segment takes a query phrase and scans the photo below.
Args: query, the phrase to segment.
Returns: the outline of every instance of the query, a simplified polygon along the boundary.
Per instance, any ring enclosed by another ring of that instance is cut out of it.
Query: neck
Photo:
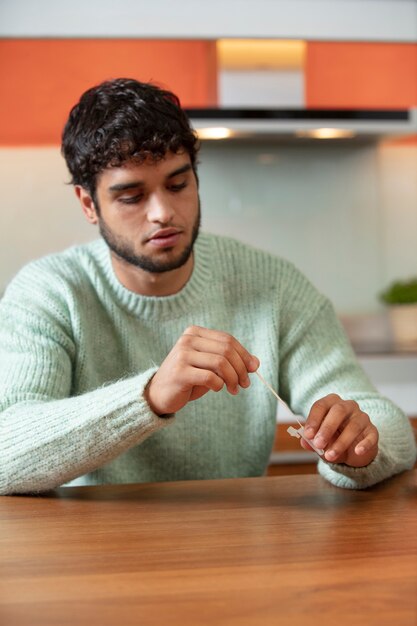
[[[111,259],[114,272],[117,278],[122,285],[129,290],[140,295],[156,297],[160,297],[172,295],[180,291],[188,281],[192,273],[194,262],[192,253],[184,265],[174,270],[158,273],[154,273],[148,272],[125,261],[111,251]]]

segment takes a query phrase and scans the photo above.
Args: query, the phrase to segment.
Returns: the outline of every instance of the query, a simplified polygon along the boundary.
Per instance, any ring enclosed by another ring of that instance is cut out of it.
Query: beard
[[[193,248],[199,232],[201,219],[200,203],[198,200],[198,212],[192,230],[190,242],[179,255],[178,257],[169,260],[159,259],[154,259],[145,255],[137,254],[134,249],[134,245],[129,241],[115,234],[108,226],[100,215],[98,217],[99,230],[102,237],[111,251],[121,260],[127,263],[150,273],[159,273],[168,272],[182,267],[188,260],[192,254]]]

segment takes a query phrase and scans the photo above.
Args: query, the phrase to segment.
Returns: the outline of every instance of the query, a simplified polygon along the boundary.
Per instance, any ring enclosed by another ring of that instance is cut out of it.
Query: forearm
[[[285,356],[281,364],[281,392],[295,413],[307,417],[314,402],[328,394],[338,394],[341,398],[357,402],[361,410],[367,414],[379,433],[379,451],[375,459],[368,465],[361,468],[351,467],[347,464],[319,462],[319,471],[327,479],[338,486],[350,488],[365,488],[413,466],[416,456],[416,446],[409,422],[399,408],[378,393],[365,374],[356,359],[338,320],[329,306],[324,306],[307,328],[302,329],[298,336],[288,344]]]
[[[103,465],[134,445],[138,444],[152,434],[170,423],[170,419],[160,418],[151,411],[143,395],[144,389],[156,369],[152,369],[139,375],[75,397],[56,400],[31,402],[27,401],[9,407],[0,414],[0,494],[44,491],[60,485]]]

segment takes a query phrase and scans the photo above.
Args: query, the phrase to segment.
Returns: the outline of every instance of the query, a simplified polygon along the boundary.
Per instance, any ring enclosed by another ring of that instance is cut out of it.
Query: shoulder
[[[64,308],[69,294],[75,290],[81,290],[86,289],[91,278],[93,266],[99,263],[100,256],[105,253],[104,244],[98,240],[88,244],[72,247],[62,252],[48,255],[29,263],[20,270],[6,288],[1,304],[5,306],[15,306],[32,310],[36,308],[42,310],[53,308]]]
[[[232,238],[204,233],[201,237],[200,246],[204,247],[214,273],[223,284],[227,284],[234,293],[245,293],[247,297],[257,297],[261,294],[269,294],[281,311],[281,316],[289,322],[301,314],[304,319],[317,314],[322,307],[329,303],[328,299],[313,285],[306,275],[295,266],[291,261]]]
[[[210,256],[211,264],[220,266],[223,271],[232,269],[236,274],[248,274],[259,280],[264,276],[272,279],[291,283],[297,278],[303,278],[302,272],[290,261],[280,256],[228,236],[200,233],[197,243],[197,250],[203,250]]]
[[[198,246],[203,246],[207,248],[211,248],[212,251],[232,259],[247,263],[252,263],[256,260],[268,264],[276,266],[283,266],[288,263],[285,259],[249,244],[228,236],[211,234],[212,233],[200,233],[197,243]]]
[[[6,289],[6,293],[17,288],[32,288],[43,283],[50,284],[51,280],[53,284],[57,284],[62,280],[70,280],[87,272],[89,265],[94,264],[103,253],[104,249],[104,244],[100,239],[87,244],[72,247],[58,253],[54,253],[32,261],[25,265],[16,275]]]

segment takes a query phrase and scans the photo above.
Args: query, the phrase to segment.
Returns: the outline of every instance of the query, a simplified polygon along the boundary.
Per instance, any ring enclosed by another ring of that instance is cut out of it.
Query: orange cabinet
[[[376,108],[380,109],[417,107],[417,44],[358,43],[332,42],[307,42],[305,69],[305,92],[306,106],[316,108]]]
[[[6,39],[0,41],[0,78],[2,90],[0,101],[0,145],[32,145],[59,144],[62,129],[70,109],[84,90],[106,79],[117,77],[131,77],[146,81],[155,81],[160,85],[176,92],[185,107],[215,106],[217,99],[217,78],[216,45],[214,41],[198,41],[106,39],[58,39],[54,40]]]

